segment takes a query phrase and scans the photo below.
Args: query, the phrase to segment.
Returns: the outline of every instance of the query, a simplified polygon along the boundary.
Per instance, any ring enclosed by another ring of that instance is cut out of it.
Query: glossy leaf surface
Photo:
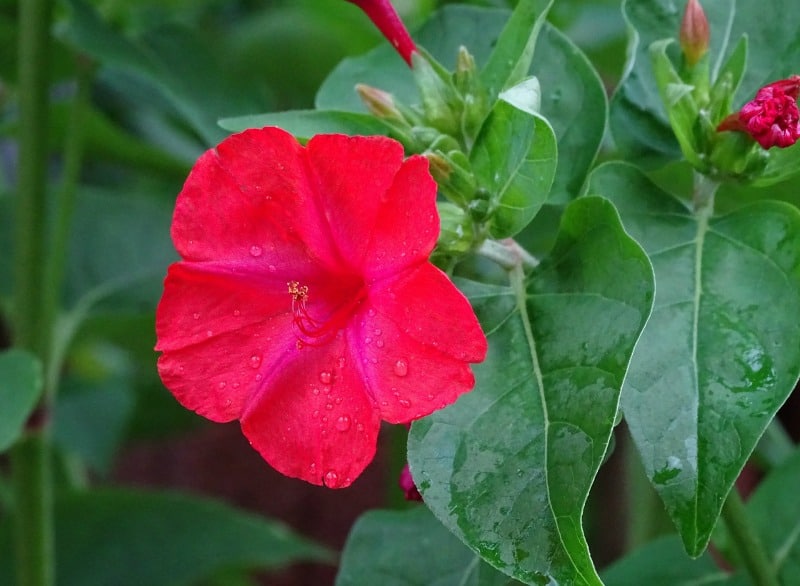
[[[787,203],[763,201],[706,221],[694,216],[684,204],[659,189],[633,166],[609,163],[600,167],[591,175],[589,193],[602,195],[615,202],[628,232],[643,245],[655,269],[657,293],[654,310],[634,354],[622,396],[622,408],[648,475],[681,533],[687,552],[698,556],[705,548],[725,497],[769,421],[792,390],[798,378],[800,324],[796,318],[800,310],[800,211]]]
[[[476,388],[450,407],[414,423],[409,440],[409,456],[412,472],[427,504],[438,518],[491,565],[529,584],[599,585],[581,526],[583,508],[592,482],[605,454],[616,415],[620,390],[631,351],[650,311],[653,293],[652,270],[640,247],[625,234],[613,206],[599,198],[583,198],[567,206],[553,254],[525,281],[514,272],[509,287],[471,284],[463,287],[473,304],[490,341],[487,361],[475,367]]]
[[[599,77],[583,53],[565,36],[546,23],[541,29],[535,49],[535,58],[529,72],[539,79],[542,91],[540,113],[552,127],[558,141],[559,161],[550,199],[562,204],[577,195],[600,146],[607,115],[605,91]],[[316,97],[317,109],[366,112],[354,89],[356,83],[364,83],[392,93],[398,101],[408,104],[418,104],[420,99],[410,71],[396,57],[390,47],[382,46],[361,57],[345,59],[325,81]],[[473,55],[479,68],[487,63],[493,47],[509,15],[508,11],[464,6],[447,5],[434,15],[413,37],[446,67],[453,69],[459,45],[465,45]]]
[[[424,584],[428,586],[510,586],[518,582],[499,572],[484,562],[441,524],[424,505],[420,505],[405,511],[370,511],[363,515],[352,528],[344,549],[336,582],[336,586],[360,586],[366,584],[379,584],[383,586],[405,586],[411,584]]]
[[[547,121],[535,114],[529,113],[501,99],[496,103],[478,135],[471,154],[471,161],[478,185],[489,193],[494,210],[489,221],[489,231],[494,238],[505,238],[515,234],[529,224],[547,198],[555,173],[557,161],[556,138]]]
[[[331,555],[328,551],[295,535],[281,524],[238,511],[220,503],[179,494],[105,489],[71,494],[58,500],[56,505],[57,583],[66,586],[177,586],[194,584],[224,568],[273,568],[301,560],[323,562],[330,561]],[[8,555],[14,549],[8,544],[9,532],[0,530],[0,583],[10,584]]]
[[[0,452],[6,451],[19,437],[29,416],[34,408],[41,394],[43,386],[43,376],[40,362],[36,357],[28,352],[16,349],[0,352]]]

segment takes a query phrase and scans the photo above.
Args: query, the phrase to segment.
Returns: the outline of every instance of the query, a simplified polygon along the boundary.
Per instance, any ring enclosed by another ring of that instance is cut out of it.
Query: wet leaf
[[[10,447],[20,436],[27,420],[34,408],[43,390],[43,377],[41,364],[35,356],[23,350],[12,349],[0,352],[0,453]]]

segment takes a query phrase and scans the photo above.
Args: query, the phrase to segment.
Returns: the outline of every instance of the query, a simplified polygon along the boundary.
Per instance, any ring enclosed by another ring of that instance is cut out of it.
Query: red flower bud
[[[697,63],[700,59],[708,50],[710,33],[708,20],[698,0],[688,0],[679,31],[680,44],[688,64],[692,66]]]
[[[800,137],[800,111],[798,110],[797,99],[800,92],[800,75],[793,75],[789,79],[776,81],[760,89],[754,99],[745,104],[740,111],[729,116],[721,122],[717,129],[719,131],[736,131],[745,132],[753,137],[763,148],[768,149],[774,146],[785,148],[794,144]]]
[[[416,486],[410,471],[408,464],[406,464],[400,474],[398,483],[405,495],[405,499],[409,501],[424,501]]]
[[[347,0],[361,8],[372,21],[384,36],[392,45],[410,67],[412,63],[411,56],[417,50],[416,46],[394,8],[389,0]]]

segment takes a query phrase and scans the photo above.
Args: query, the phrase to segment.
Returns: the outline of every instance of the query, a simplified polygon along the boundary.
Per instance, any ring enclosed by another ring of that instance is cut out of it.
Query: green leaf
[[[564,35],[546,23],[540,31],[535,49],[537,57],[528,72],[538,78],[542,89],[540,114],[548,121],[556,135],[560,160],[551,192],[550,201],[564,203],[577,196],[599,149],[607,118],[607,105],[604,87],[598,75],[584,54]],[[367,112],[354,90],[356,83],[363,83],[392,93],[397,101],[409,105],[421,102],[411,72],[389,46],[381,46],[364,56],[346,59],[334,70],[321,87],[316,98],[316,108],[323,110],[342,110],[356,112]],[[466,46],[479,65],[486,62],[509,15],[508,11],[460,5],[445,5],[415,35],[415,39],[446,67],[453,69],[459,45]]]
[[[56,530],[57,583],[66,586],[188,586],[225,568],[274,568],[300,561],[330,562],[332,557],[327,550],[296,535],[279,523],[234,509],[221,503],[180,494],[125,490],[103,489],[65,495],[56,502]],[[0,583],[12,584],[11,578],[4,575],[11,564],[10,532],[5,527],[0,536]]]
[[[656,540],[633,552],[603,571],[603,579],[607,586],[640,586],[644,584],[678,586],[697,586],[701,584],[710,584],[724,586],[746,586],[750,583],[743,578],[735,578],[721,570],[709,554],[705,552],[699,559],[692,559],[687,556],[677,535],[671,535]]]
[[[747,503],[747,511],[752,522],[767,551],[770,555],[782,584],[792,584],[800,573],[800,501],[797,497],[797,488],[800,484],[800,449],[796,451],[781,467],[774,469],[760,485]]]
[[[43,377],[41,363],[35,356],[23,350],[13,349],[0,352],[0,452],[6,451],[20,436],[27,420],[37,403],[43,389]]]
[[[250,86],[228,76],[219,63],[209,44],[178,25],[167,25],[151,31],[136,40],[129,39],[114,31],[85,0],[68,0],[72,13],[69,25],[63,32],[67,41],[102,64],[122,71],[149,85],[161,94],[201,136],[206,146],[217,144],[226,134],[215,123],[220,117],[238,115],[263,109]]]
[[[481,73],[481,79],[488,91],[490,101],[494,100],[502,90],[515,85],[527,75],[531,65],[538,36],[554,0],[520,0],[498,38],[494,49]]]
[[[260,128],[266,126],[277,126],[292,134],[301,140],[306,140],[316,134],[325,133],[339,133],[351,135],[391,135],[391,128],[379,119],[370,115],[352,112],[325,110],[295,110],[290,111],[250,115],[233,118],[227,118],[219,120],[219,125],[226,130],[237,132],[251,128]]]
[[[424,584],[428,586],[508,586],[519,583],[486,564],[442,525],[424,506],[420,505],[405,511],[371,511],[361,516],[351,530],[343,552],[335,586],[360,586],[368,584],[387,586],[406,586],[410,584]]]
[[[503,238],[512,236],[529,224],[547,198],[556,169],[557,151],[555,135],[546,120],[536,114],[523,110],[500,98],[496,103],[478,135],[471,153],[471,163],[479,187],[488,191],[492,208],[488,228],[493,238]]]
[[[490,343],[486,362],[475,366],[476,387],[454,405],[413,423],[409,441],[409,460],[416,482],[432,512],[453,532],[492,565],[525,583],[599,585],[581,526],[582,513],[591,485],[608,447],[626,367],[636,341],[650,311],[653,294],[652,269],[640,247],[625,234],[613,205],[601,198],[584,198],[567,205],[553,253],[525,280],[514,270],[510,287],[466,283],[463,288],[473,304]]]
[[[800,212],[788,203],[763,201],[708,220],[694,216],[684,204],[658,188],[633,166],[611,162],[598,168],[591,176],[588,193],[604,195],[616,204],[628,232],[644,246],[655,269],[657,293],[653,313],[632,357],[621,404],[646,471],[677,526],[689,555],[698,556],[705,548],[726,495],[770,420],[794,387],[800,367],[800,325],[795,317],[800,313]]]
[[[625,69],[626,74],[612,99],[610,123],[615,142],[626,158],[648,165],[662,165],[682,157],[659,97],[651,62],[647,55],[648,47],[655,41],[666,38],[677,38],[684,3],[667,0],[623,0],[623,15],[629,27],[629,59]],[[771,0],[767,2],[753,2],[730,0],[716,0],[703,3],[711,31],[709,52],[712,82],[716,81],[727,59],[741,49],[738,43],[744,34],[748,36],[747,67],[734,99],[735,110],[752,97],[761,86],[794,73],[800,60],[800,15],[793,0]]]

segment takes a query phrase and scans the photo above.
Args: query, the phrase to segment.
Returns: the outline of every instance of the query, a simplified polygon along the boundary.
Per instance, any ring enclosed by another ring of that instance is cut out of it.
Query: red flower
[[[402,145],[384,137],[315,136],[304,149],[291,135],[274,127],[235,134],[199,158],[177,200],[171,234],[182,261],[170,266],[156,317],[158,368],[163,382],[183,405],[216,422],[240,420],[244,435],[270,464],[284,474],[331,487],[347,487],[373,458],[381,419],[399,424],[424,416],[452,402],[475,385],[469,364],[484,359],[487,342],[467,300],[428,259],[440,230],[435,206],[436,188],[423,157],[415,156],[403,161]]]
[[[347,0],[362,9],[410,67],[412,64],[412,55],[417,49],[406,28],[389,0]]]
[[[797,104],[797,99],[800,92],[800,76],[794,75],[788,79],[774,82],[760,89],[753,100],[745,104],[740,111],[727,117],[718,127],[717,131],[739,131],[749,133],[765,150],[775,146],[783,148],[793,145],[800,137],[800,115]]]

